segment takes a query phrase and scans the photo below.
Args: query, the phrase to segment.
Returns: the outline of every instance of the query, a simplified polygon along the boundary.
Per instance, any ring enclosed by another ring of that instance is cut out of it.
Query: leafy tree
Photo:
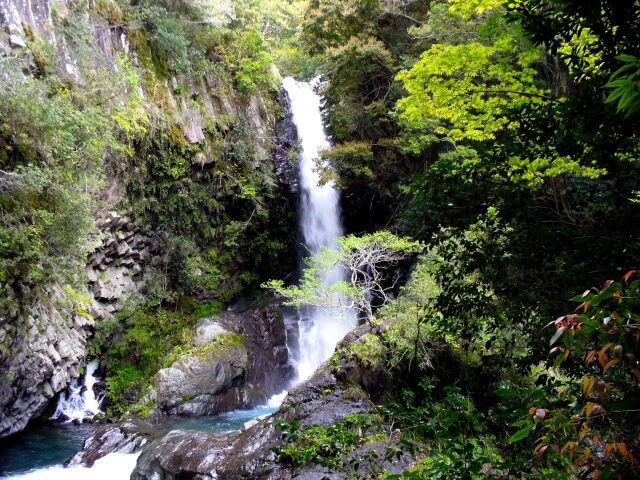
[[[639,328],[639,282],[635,270],[630,270],[620,282],[608,280],[601,289],[593,288],[573,298],[578,305],[574,313],[562,316],[546,325],[552,328],[549,356],[554,359],[554,367],[568,374],[566,381],[556,386],[555,394],[551,390],[530,406],[527,418],[516,423],[523,428],[512,436],[512,442],[520,441],[536,428],[535,457],[539,461],[545,457],[561,456],[570,459],[582,478],[638,478],[636,462],[639,446],[637,441],[638,403],[638,383],[640,379],[638,335]]]
[[[391,299],[399,279],[386,277],[387,271],[423,248],[421,244],[385,231],[379,231],[362,237],[350,236],[338,238],[338,250],[331,250],[325,247],[320,252],[309,258],[299,285],[285,286],[282,280],[272,280],[263,285],[273,290],[276,294],[285,298],[285,304],[298,307],[306,305],[353,310],[362,315],[371,322],[373,318],[373,298],[377,304],[385,304]],[[328,275],[334,270],[346,270],[347,280],[332,281]]]

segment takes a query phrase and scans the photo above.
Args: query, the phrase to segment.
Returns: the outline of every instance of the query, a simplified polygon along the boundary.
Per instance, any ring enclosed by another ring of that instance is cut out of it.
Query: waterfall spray
[[[305,246],[312,255],[318,252],[322,247],[337,248],[337,238],[343,234],[340,221],[339,204],[339,195],[331,181],[319,186],[319,176],[315,168],[315,161],[320,151],[330,147],[322,122],[319,97],[314,91],[313,84],[296,81],[289,77],[284,79],[283,84],[290,97],[293,120],[296,126],[302,149],[299,162],[301,195],[300,224]],[[295,354],[298,380],[303,380],[311,375],[316,368],[333,353],[336,343],[355,326],[354,319],[330,310],[313,307],[308,307],[299,311],[299,351]],[[322,278],[323,284],[328,285],[342,279],[343,272],[337,267]]]

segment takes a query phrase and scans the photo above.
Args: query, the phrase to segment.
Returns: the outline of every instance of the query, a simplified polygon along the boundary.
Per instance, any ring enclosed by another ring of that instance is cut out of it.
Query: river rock
[[[136,452],[149,441],[162,436],[162,431],[156,427],[160,417],[153,415],[147,419],[133,418],[128,419],[118,424],[106,424],[98,426],[84,442],[82,450],[76,454],[64,464],[68,466],[82,465],[86,467],[91,467],[95,461],[111,453],[117,452],[127,454]]]
[[[284,323],[280,311],[268,306],[244,312],[225,311],[214,317],[206,317],[197,322],[192,351],[175,362],[168,368],[160,370],[153,379],[157,407],[164,413],[191,416],[211,415],[240,408],[249,408],[266,402],[270,396],[283,390],[294,373],[289,363]]]
[[[283,433],[275,426],[277,419],[290,423],[297,419],[301,428],[313,425],[329,426],[352,414],[372,412],[375,408],[367,393],[361,388],[340,382],[333,373],[337,368],[325,363],[306,381],[291,389],[283,404],[274,414],[251,425],[243,431],[220,433],[185,431],[173,431],[162,438],[144,446],[136,467],[130,476],[131,480],[176,480],[184,478],[199,479],[241,479],[245,478],[274,480],[294,478],[312,480],[345,478],[345,473],[332,472],[318,465],[308,464],[297,466],[279,462],[274,449],[284,444]],[[367,444],[347,457],[363,461],[379,461],[367,454],[374,451],[386,469],[399,472],[414,460],[406,454],[397,465],[383,460],[391,445],[398,446],[399,436],[389,426],[387,439]],[[360,332],[350,339],[357,340],[360,336]],[[338,371],[347,366],[339,364]]]
[[[204,354],[197,353],[186,355],[170,367],[159,371],[153,379],[153,384],[157,394],[157,407],[163,411],[171,414],[194,415],[202,415],[220,413],[215,409],[219,408],[216,396],[223,394],[233,387],[240,386],[244,377],[247,367],[247,352],[243,345],[238,345],[221,343],[221,347]],[[221,336],[222,339],[229,336]]]

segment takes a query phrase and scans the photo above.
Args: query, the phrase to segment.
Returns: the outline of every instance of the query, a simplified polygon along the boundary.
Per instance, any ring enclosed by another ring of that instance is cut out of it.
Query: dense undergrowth
[[[285,1],[195,2],[101,0],[59,4],[53,14],[54,32],[73,58],[27,29],[28,48],[2,52],[0,99],[0,308],[20,309],[40,284],[55,280],[83,289],[87,244],[96,210],[115,203],[156,232],[163,259],[151,272],[152,293],[97,328],[92,352],[107,359],[113,415],[122,413],[143,396],[154,372],[186,347],[188,334],[199,316],[214,312],[241,290],[268,278],[284,278],[294,267],[294,205],[279,194],[265,144],[256,133],[255,116],[271,123],[283,114],[275,101],[278,82],[271,65],[274,58],[283,71],[305,79],[322,74],[325,122],[336,146],[318,161],[324,180],[332,179],[343,192],[343,211],[348,232],[359,234],[389,230],[410,237],[403,245],[416,256],[381,282],[377,304],[360,303],[372,324],[385,325],[380,334],[350,347],[348,355],[367,368],[382,366],[392,378],[379,414],[402,433],[401,451],[389,451],[389,461],[405,450],[420,459],[403,478],[638,478],[638,279],[638,126],[638,1],[436,0],[432,1],[312,0],[306,4]],[[386,455],[368,458],[369,470],[355,469],[353,451],[362,452],[384,432],[373,427],[378,418],[353,417],[330,427],[302,431],[295,425],[282,425],[291,443],[279,451],[281,461],[298,465],[311,460],[355,478],[399,478],[384,472]],[[106,30],[128,40],[104,51],[94,40]],[[203,138],[191,142],[185,133],[201,124]],[[343,262],[360,239],[348,236]]]
[[[343,190],[344,217],[350,232],[373,233],[386,228],[424,243],[426,249],[417,256],[411,278],[397,297],[386,290],[399,276],[392,270],[377,306],[386,302],[369,320],[386,326],[383,334],[351,347],[348,354],[366,367],[387,369],[391,379],[381,414],[415,444],[421,458],[402,478],[637,478],[638,436],[637,424],[639,299],[637,290],[638,232],[638,50],[636,45],[638,2],[446,0],[428,2],[338,1],[313,0],[306,12],[299,44],[318,60],[324,79],[325,119],[336,146],[322,154],[323,175]],[[386,472],[382,461],[375,472],[356,471],[348,453],[363,448],[360,437],[340,452],[306,459],[326,466],[339,457],[336,469],[348,478],[399,478]],[[291,441],[305,451],[305,434],[295,433]],[[292,462],[289,450],[281,458]],[[302,292],[280,289],[285,295]]]
[[[295,268],[295,204],[295,199],[281,192],[271,158],[271,134],[283,110],[277,102],[279,76],[274,65],[266,38],[286,37],[293,11],[284,3],[266,11],[254,2],[210,6],[189,2],[104,0],[54,3],[50,30],[41,33],[26,27],[27,48],[2,49],[0,67],[0,311],[19,313],[44,296],[47,285],[57,282],[84,293],[87,281],[84,268],[90,243],[97,233],[93,220],[100,209],[126,211],[151,237],[159,256],[144,271],[149,294],[134,297],[114,319],[98,324],[89,354],[106,360],[112,414],[120,414],[142,398],[153,374],[169,361],[167,354],[185,346],[194,322],[205,314],[215,313],[238,292],[274,275],[285,275]]]

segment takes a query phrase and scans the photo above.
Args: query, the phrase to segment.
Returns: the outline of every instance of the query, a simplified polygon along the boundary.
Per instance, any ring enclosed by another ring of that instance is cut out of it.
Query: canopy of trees
[[[319,60],[317,72],[324,77],[325,119],[336,146],[322,155],[319,167],[343,189],[347,226],[351,232],[376,232],[384,228],[426,243],[425,252],[412,252],[416,263],[411,278],[399,296],[372,311],[374,321],[384,325],[385,364],[393,372],[398,392],[384,411],[408,436],[425,443],[430,454],[401,478],[638,478],[638,334],[639,181],[640,68],[640,1],[436,0],[430,2],[371,0],[312,1],[305,12],[299,46]],[[283,293],[309,300],[308,292],[293,289]]]

